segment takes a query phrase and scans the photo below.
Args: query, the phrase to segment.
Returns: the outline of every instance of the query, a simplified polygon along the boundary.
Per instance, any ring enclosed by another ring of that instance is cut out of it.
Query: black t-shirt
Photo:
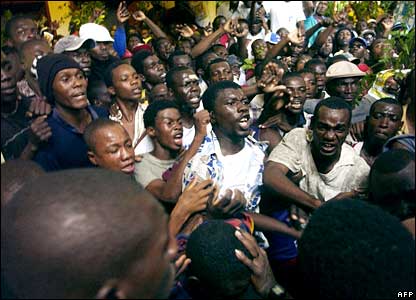
[[[90,59],[92,60],[91,67],[91,73],[89,77],[88,76],[89,82],[91,82],[96,80],[100,80],[104,81],[104,75],[106,70],[108,66],[114,62],[119,61],[120,59],[110,55],[107,61],[100,61],[93,58]]]

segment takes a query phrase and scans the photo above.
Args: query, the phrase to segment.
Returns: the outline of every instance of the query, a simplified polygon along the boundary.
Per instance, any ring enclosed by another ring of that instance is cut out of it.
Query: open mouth
[[[189,98],[189,102],[193,108],[198,108],[200,104],[201,99],[199,98],[201,97],[194,97],[190,99]]]
[[[86,93],[85,95],[85,92],[78,92],[80,93],[73,94],[72,98],[73,97],[76,98],[81,97],[85,97]]]
[[[183,137],[183,133],[181,132],[182,133],[178,133],[174,135],[174,141],[175,145],[180,146],[182,146]]]
[[[134,163],[133,162],[129,164],[122,168],[121,171],[125,173],[130,174],[134,173],[135,167]]]
[[[133,89],[132,93],[133,91],[133,94],[137,95],[141,95],[142,90],[139,88],[135,88],[137,89]]]
[[[241,129],[246,130],[248,130],[251,124],[250,120],[250,116],[248,115],[247,115],[243,117],[239,120],[239,125]]]
[[[161,79],[165,80],[166,78],[166,73],[162,73],[160,76]]]
[[[303,105],[303,103],[298,101],[294,101],[296,102],[291,102],[290,105],[291,108],[294,109],[298,110],[302,109]]]
[[[334,151],[335,151],[336,147],[334,144],[327,143],[323,143],[325,144],[322,144],[321,148],[323,151],[324,152],[330,153]]]
[[[3,87],[1,87],[1,93],[4,94],[11,94],[15,92],[16,90],[16,86],[10,85],[9,86]]]

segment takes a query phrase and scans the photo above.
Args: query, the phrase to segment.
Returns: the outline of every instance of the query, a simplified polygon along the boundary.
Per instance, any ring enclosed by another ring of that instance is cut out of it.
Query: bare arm
[[[279,42],[279,43],[273,46],[267,53],[266,59],[272,59],[279,55],[279,54],[284,47],[289,43],[289,39],[287,38],[282,38]]]
[[[231,33],[233,26],[235,26],[235,20],[229,19],[223,27],[218,28],[215,32],[204,38],[196,45],[192,48],[191,52],[191,56],[194,58],[200,55],[206,51],[212,44],[214,42],[219,38],[225,33]]]
[[[301,232],[295,229],[290,227],[284,223],[273,218],[262,214],[256,213],[251,213],[245,212],[248,214],[253,218],[256,229],[263,231],[276,232],[285,234],[293,237],[297,239],[301,238]]]
[[[270,161],[265,165],[264,178],[264,184],[270,188],[275,192],[280,195],[286,198],[294,203],[306,208],[309,210],[313,210],[317,208],[321,205],[321,201],[313,197],[307,193],[303,191],[290,180],[286,175],[289,170],[287,167],[282,164]]]
[[[137,12],[133,13],[133,18],[137,21],[143,21],[148,25],[150,29],[157,38],[168,38],[164,31],[157,25],[151,20],[141,11],[135,11]]]
[[[334,32],[336,28],[335,29],[334,25],[330,25],[324,30],[320,32],[317,38],[314,43],[314,46],[316,49],[320,49],[326,42],[329,36]]]
[[[160,200],[171,202],[175,202],[178,198],[182,191],[182,181],[183,173],[187,164],[197,152],[204,139],[207,134],[206,128],[210,120],[209,111],[203,110],[194,114],[194,121],[196,129],[195,137],[189,149],[185,152],[176,169],[173,171],[171,176],[162,188],[160,192]]]
[[[206,209],[208,198],[212,195],[214,191],[214,187],[212,184],[212,180],[206,180],[198,183],[194,179],[190,184],[185,190],[179,198],[177,203],[171,213],[169,223],[169,229],[172,234],[176,236],[192,214]]]

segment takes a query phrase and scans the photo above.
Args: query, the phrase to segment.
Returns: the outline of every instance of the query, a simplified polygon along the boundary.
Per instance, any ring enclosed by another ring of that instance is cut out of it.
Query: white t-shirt
[[[247,39],[250,40],[250,41],[247,46],[248,58],[250,59],[254,59],[252,48],[252,45],[255,40],[260,39],[264,40],[266,34],[264,28],[262,28],[262,29],[257,35],[253,36],[249,33],[247,36]]]
[[[246,144],[243,149],[236,154],[223,156],[224,155],[219,154],[219,159],[223,165],[224,169],[224,179],[221,184],[221,188],[220,192],[221,196],[227,188],[231,190],[238,189],[241,191],[245,191],[245,185],[247,181],[247,164],[241,163],[249,161],[252,157],[252,151]]]
[[[190,128],[186,128],[184,125],[183,130],[183,135],[182,142],[185,149],[188,149],[194,139],[195,135],[195,127],[194,125]]]
[[[287,29],[290,33],[296,29],[296,23],[300,21],[304,21],[306,19],[303,10],[303,6],[302,1],[278,1],[280,2],[272,1],[263,1],[263,5],[267,13],[271,14],[270,15],[271,27],[271,31],[275,33],[279,29],[283,27]]]

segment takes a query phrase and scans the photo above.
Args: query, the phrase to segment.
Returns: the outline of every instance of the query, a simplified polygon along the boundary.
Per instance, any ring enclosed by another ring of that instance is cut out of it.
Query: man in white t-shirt
[[[303,23],[305,19],[305,15],[303,11],[303,6],[302,1],[282,1],[278,2],[274,1],[263,1],[263,5],[266,11],[270,17],[271,27],[271,31],[276,33],[277,30],[283,27],[287,29],[290,32],[294,31],[298,26],[303,27]]]

